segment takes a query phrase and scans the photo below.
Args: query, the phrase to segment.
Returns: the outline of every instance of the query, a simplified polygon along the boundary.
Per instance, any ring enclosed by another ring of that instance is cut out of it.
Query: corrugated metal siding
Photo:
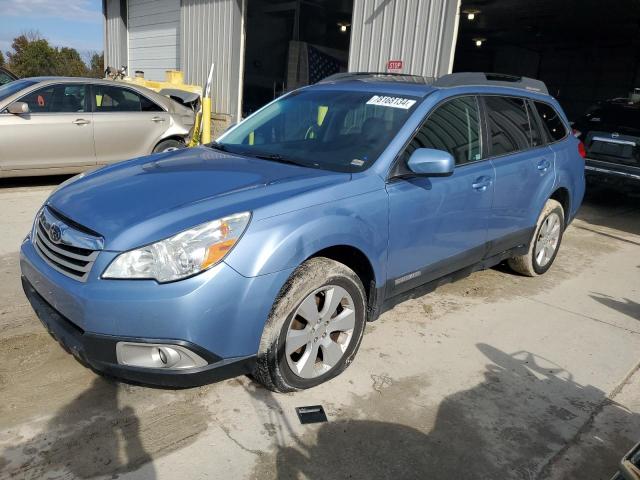
[[[182,0],[181,39],[181,68],[185,73],[186,81],[204,86],[206,81],[211,63],[215,62],[215,73],[212,94],[214,112],[230,115],[237,121],[240,87],[244,58],[243,43],[244,39],[243,22],[243,0]]]
[[[127,51],[126,13],[121,10],[121,5],[126,3],[119,0],[105,0],[103,7],[103,11],[105,19],[105,66],[109,66],[117,68],[128,64]]]
[[[181,15],[180,8],[180,0],[128,0],[128,18],[129,71],[132,76],[136,70],[143,70],[146,78],[152,80],[165,80],[165,70],[174,70],[179,68],[180,22]]]
[[[388,60],[403,60],[402,73],[429,76],[438,76],[451,72],[452,55],[455,45],[460,0],[354,0],[349,65],[349,71],[370,71],[385,72]]]

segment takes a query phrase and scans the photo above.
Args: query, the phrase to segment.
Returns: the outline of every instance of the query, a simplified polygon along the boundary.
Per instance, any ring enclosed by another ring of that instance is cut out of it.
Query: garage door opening
[[[634,0],[619,0],[611,3],[598,0],[570,0],[563,2],[552,0],[512,0],[508,6],[497,0],[462,0],[459,32],[453,70],[495,72],[539,78],[546,83],[551,94],[558,99],[571,121],[577,120],[594,102],[619,97],[628,97],[635,87],[640,87],[640,3]]]
[[[312,84],[331,74],[347,70],[353,0],[297,0],[293,1],[261,0],[248,1],[245,27],[246,39],[243,90],[243,117],[284,93],[304,85]]]
[[[128,60],[129,75],[133,76],[136,71],[143,72],[146,79],[160,81],[165,80],[165,71],[180,69],[179,41],[180,23],[180,0],[162,0],[150,2],[143,0],[127,0],[128,49]]]

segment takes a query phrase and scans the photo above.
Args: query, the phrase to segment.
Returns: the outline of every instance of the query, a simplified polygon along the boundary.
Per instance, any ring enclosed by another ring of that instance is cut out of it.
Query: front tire
[[[565,226],[565,217],[563,208],[559,202],[550,198],[546,203],[538,219],[534,235],[530,243],[528,251],[525,255],[518,256],[511,258],[508,262],[511,269],[523,275],[531,277],[544,274],[552,265],[556,257],[560,247]]]
[[[256,380],[272,391],[287,392],[310,388],[325,382],[341,373],[353,360],[361,342],[366,321],[366,294],[359,277],[345,265],[327,258],[320,257],[307,260],[294,272],[276,300],[264,329],[253,375]]]

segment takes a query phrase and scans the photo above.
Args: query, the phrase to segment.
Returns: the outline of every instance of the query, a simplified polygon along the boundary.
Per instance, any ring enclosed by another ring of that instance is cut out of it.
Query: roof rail
[[[372,80],[393,81],[426,84],[430,84],[435,80],[432,78],[415,75],[398,73],[382,72],[341,72],[329,76],[316,83],[325,83],[339,81],[358,80],[363,81]]]
[[[434,83],[435,87],[473,86],[484,85],[498,86],[516,88],[547,94],[549,93],[546,84],[539,80],[526,77],[502,74],[477,72],[459,72],[445,75],[437,79]]]

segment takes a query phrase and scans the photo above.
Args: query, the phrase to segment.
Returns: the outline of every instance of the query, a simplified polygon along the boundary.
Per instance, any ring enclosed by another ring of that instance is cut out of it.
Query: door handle
[[[537,169],[543,173],[544,173],[550,168],[551,164],[548,160],[544,159],[539,162],[537,166]]]
[[[482,192],[486,191],[487,189],[491,184],[491,178],[486,176],[482,176],[478,178],[477,178],[473,184],[472,185],[473,189]]]
[[[161,117],[156,116],[151,119],[153,122],[160,123],[165,121],[165,119]]]
[[[80,118],[73,121],[72,123],[76,125],[85,125],[91,123],[90,120],[88,120]]]

